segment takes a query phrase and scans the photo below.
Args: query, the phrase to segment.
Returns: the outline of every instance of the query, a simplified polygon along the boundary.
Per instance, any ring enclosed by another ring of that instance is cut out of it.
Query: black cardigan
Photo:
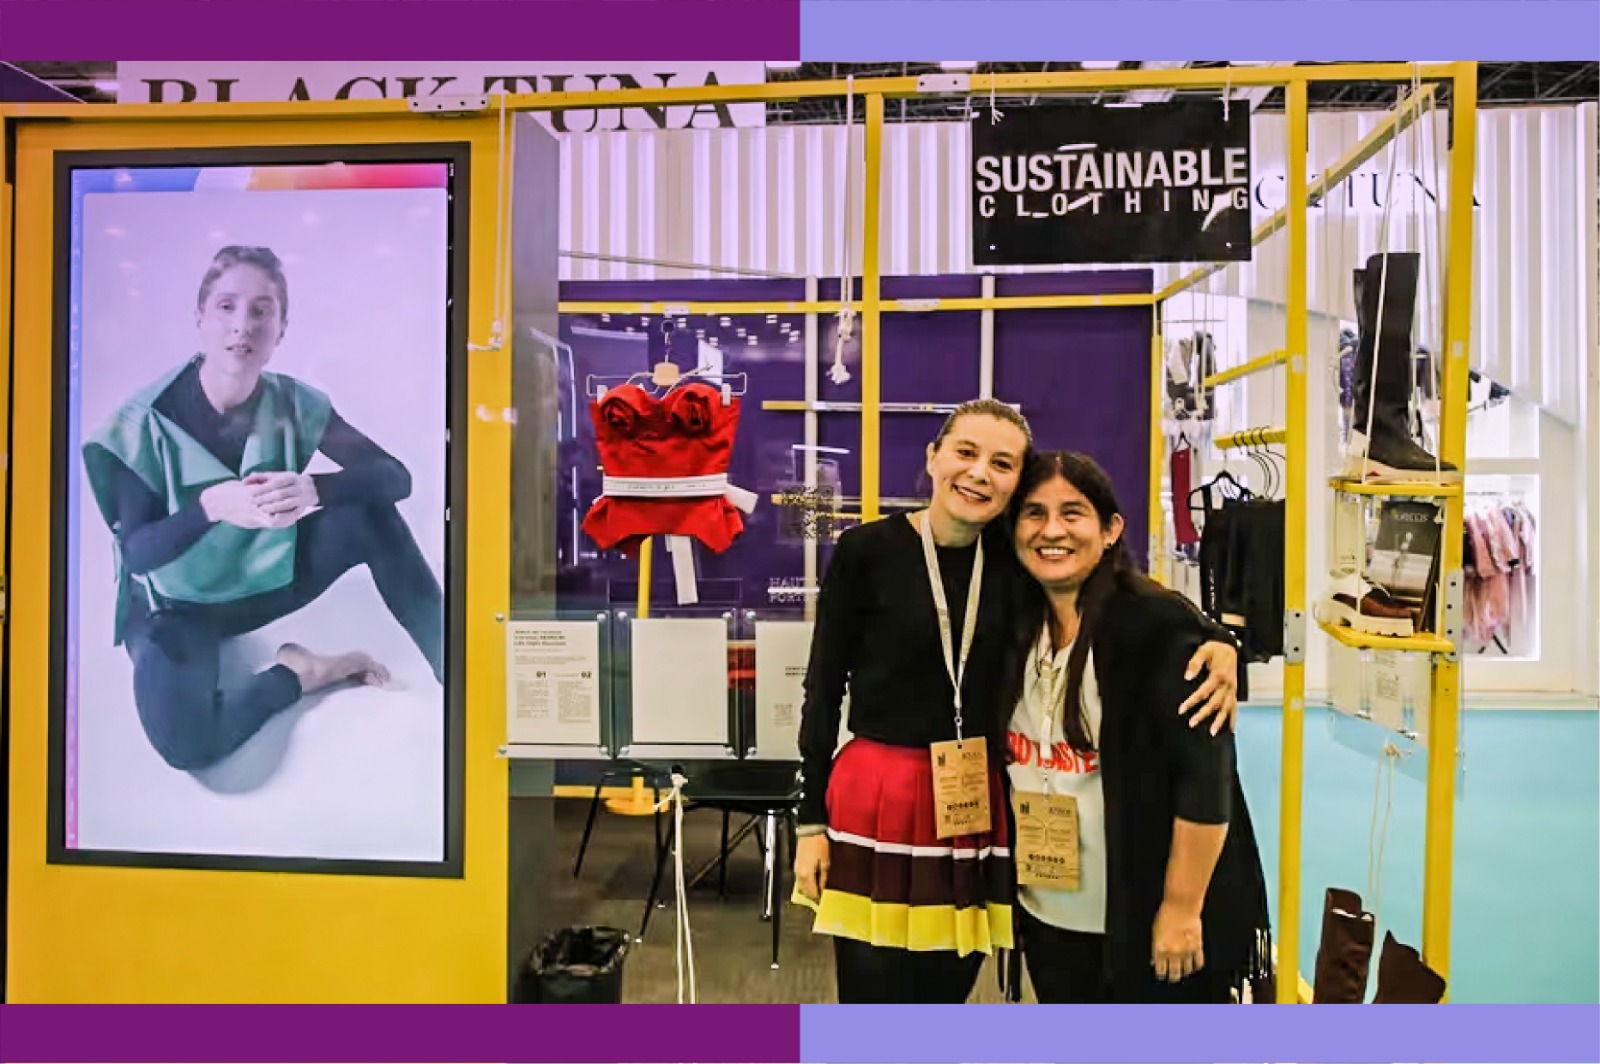
[[[1270,917],[1260,855],[1237,771],[1231,730],[1213,738],[1207,725],[1192,728],[1176,708],[1203,682],[1204,674],[1186,682],[1183,673],[1192,654],[1215,633],[1212,624],[1181,596],[1140,579],[1113,590],[1091,635],[1095,673],[1103,709],[1098,742],[1105,810],[1107,889],[1106,931],[1113,1001],[1135,1003],[1190,1000],[1220,979],[1235,988],[1250,980],[1256,1002],[1271,1001]],[[1162,900],[1175,818],[1229,826],[1226,841],[1206,894],[1202,917],[1206,966],[1201,973],[1177,985],[1156,981],[1151,964],[1153,922]],[[1023,624],[1007,653],[1007,693],[1019,692],[1028,652],[1039,631],[1036,623],[1028,640]]]

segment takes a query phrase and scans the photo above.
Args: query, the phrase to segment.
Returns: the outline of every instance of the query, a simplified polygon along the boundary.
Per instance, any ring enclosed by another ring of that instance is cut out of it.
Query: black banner
[[[984,108],[972,117],[971,160],[974,265],[991,265],[1248,261],[1251,256],[1251,118],[1248,103],[1234,103],[1225,111],[1219,99],[1149,103],[1142,106],[1056,105],[1007,111],[997,123]]]

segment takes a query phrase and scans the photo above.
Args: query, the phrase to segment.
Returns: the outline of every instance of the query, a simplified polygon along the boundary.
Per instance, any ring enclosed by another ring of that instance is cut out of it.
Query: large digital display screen
[[[334,861],[375,872],[459,875],[459,700],[450,695],[451,507],[454,314],[462,273],[456,187],[464,161],[441,149],[431,161],[375,159],[349,158],[220,165],[120,164],[66,157],[59,173],[59,240],[58,490],[66,536],[58,539],[51,857],[59,861],[319,869]]]

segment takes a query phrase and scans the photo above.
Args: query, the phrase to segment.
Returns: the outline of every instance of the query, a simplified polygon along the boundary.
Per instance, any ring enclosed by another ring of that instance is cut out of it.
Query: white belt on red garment
[[[738,509],[747,514],[753,511],[758,498],[754,493],[731,484],[725,474],[708,474],[697,476],[673,477],[624,477],[604,476],[602,490],[603,496],[621,498],[669,498],[680,499],[724,496]],[[691,536],[667,535],[666,547],[672,558],[674,577],[679,605],[693,605],[699,601]]]

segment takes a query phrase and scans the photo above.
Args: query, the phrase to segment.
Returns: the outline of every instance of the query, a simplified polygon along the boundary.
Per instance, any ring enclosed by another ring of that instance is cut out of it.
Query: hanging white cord
[[[1442,285],[1443,281],[1443,255],[1442,226],[1439,215],[1441,194],[1437,138],[1437,112],[1430,111],[1426,116],[1427,130],[1420,131],[1425,116],[1419,115],[1413,128],[1418,130],[1418,150],[1413,157],[1413,171],[1422,170],[1422,147],[1427,146],[1426,155],[1432,159],[1433,193],[1430,211],[1426,196],[1421,207],[1419,247],[1431,269],[1424,268],[1424,322],[1430,333],[1429,349],[1434,354],[1429,367],[1433,394],[1432,411],[1435,434],[1433,450],[1436,480],[1442,480],[1442,391],[1443,361],[1447,354],[1443,347],[1444,342]],[[1413,93],[1420,98],[1421,84],[1420,63],[1413,67]],[[1432,222],[1432,239],[1428,238],[1430,218]],[[1419,181],[1414,173],[1414,186]]]
[[[846,134],[844,156],[844,208],[841,227],[843,267],[840,280],[840,309],[838,313],[833,362],[828,374],[830,381],[836,385],[843,385],[852,378],[845,364],[845,349],[854,333],[854,324],[852,260],[852,238],[854,226],[853,195],[853,171],[854,117],[853,74],[847,80]]]
[[[668,796],[656,808],[657,812],[670,808],[673,816],[673,847],[674,879],[677,914],[675,948],[679,1004],[697,1004],[697,992],[691,929],[688,910],[688,892],[683,854],[684,805],[682,791],[688,780],[682,775],[674,772],[671,777],[672,787]],[[687,976],[687,1002],[684,996]]]
[[[509,240],[508,213],[509,215],[511,153],[507,130],[506,94],[502,91],[499,95],[497,162],[496,223],[494,289],[490,335],[486,344],[469,343],[468,349],[472,351],[497,351],[503,347],[506,339],[506,309],[509,286],[508,279],[507,245]]]
[[[1388,151],[1389,158],[1384,205],[1379,224],[1378,250],[1381,265],[1378,281],[1377,312],[1371,326],[1373,331],[1371,383],[1365,422],[1366,431],[1362,439],[1359,468],[1364,476],[1374,430],[1373,420],[1378,389],[1377,362],[1381,342],[1388,267],[1388,250],[1389,228],[1394,197],[1393,190],[1399,144],[1391,140]],[[1415,104],[1414,100],[1407,100],[1403,88],[1396,109]],[[1406,361],[1410,364],[1410,352],[1405,352]],[[1365,278],[1364,285],[1371,283],[1371,278]]]
[[[1393,804],[1395,767],[1404,754],[1391,742],[1385,741],[1381,755],[1376,778],[1372,823],[1369,835],[1369,867],[1368,894],[1372,900],[1373,926],[1378,927],[1381,923],[1381,893],[1382,869]],[[1379,814],[1380,806],[1382,810],[1381,827]]]

